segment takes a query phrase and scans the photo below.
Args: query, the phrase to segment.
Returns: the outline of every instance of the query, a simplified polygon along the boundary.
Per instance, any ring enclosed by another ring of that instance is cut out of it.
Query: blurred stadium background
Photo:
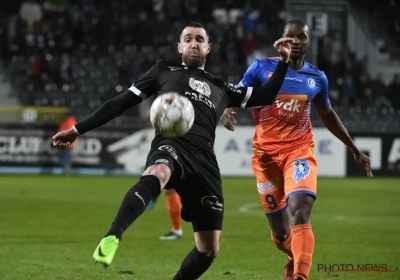
[[[318,237],[315,263],[382,263],[395,270],[398,263],[400,225],[395,222],[399,214],[400,126],[400,5],[398,0],[314,0],[39,0],[0,0],[0,174],[17,174],[0,176],[0,224],[3,248],[0,252],[0,279],[125,279],[126,274],[137,274],[134,279],[171,279],[165,273],[172,276],[185,251],[193,246],[190,234],[180,245],[158,244],[157,250],[163,266],[156,265],[149,245],[169,227],[163,201],[129,232],[116,265],[106,271],[93,271],[88,263],[91,251],[111,220],[122,196],[135,179],[126,176],[78,177],[59,177],[53,175],[62,173],[57,152],[51,148],[51,139],[64,119],[65,113],[70,113],[78,120],[85,118],[106,100],[127,88],[159,58],[178,62],[179,58],[175,49],[179,34],[186,21],[198,21],[206,25],[211,36],[212,50],[205,69],[234,83],[239,81],[249,64],[256,59],[276,55],[271,45],[281,34],[286,21],[295,18],[305,19],[312,29],[313,42],[306,59],[326,72],[330,83],[330,98],[335,109],[359,147],[371,157],[375,180],[358,179],[365,174],[361,167],[357,166],[344,146],[323,128],[317,116],[312,114],[320,179],[319,184],[320,196],[312,220]],[[233,133],[218,127],[215,149],[224,177],[241,176],[238,180],[224,179],[226,200],[226,231],[219,260],[203,279],[266,279],[281,279],[285,260],[268,241],[268,228],[259,205],[250,164],[252,138],[254,131],[251,110],[243,110],[239,113],[237,130]],[[73,151],[72,175],[137,175],[141,173],[153,132],[147,119],[148,101],[130,110],[105,126],[82,137]],[[398,275],[353,275],[342,279],[400,279]],[[314,268],[313,279],[329,279],[337,274],[322,274]],[[141,252],[140,258],[134,256],[132,264],[132,247]],[[247,256],[241,260],[230,258],[234,254]],[[185,225],[185,232],[190,233],[190,225]],[[125,269],[133,266],[135,271],[131,273]],[[26,177],[18,174],[33,174]],[[272,251],[277,257],[271,258]]]

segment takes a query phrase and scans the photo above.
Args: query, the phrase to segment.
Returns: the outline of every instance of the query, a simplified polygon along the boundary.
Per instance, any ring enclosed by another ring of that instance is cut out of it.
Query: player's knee
[[[289,225],[287,228],[283,228],[275,230],[272,230],[273,236],[276,240],[280,242],[284,242],[289,237],[290,233]]]
[[[169,167],[164,164],[156,164],[158,165],[153,165],[147,168],[143,174],[144,175],[151,175],[155,176],[159,179],[161,187],[161,189],[163,189],[167,183],[170,178],[171,174]]]
[[[289,210],[292,217],[292,224],[295,225],[302,224],[306,224],[310,223],[310,217],[313,205],[315,198],[312,196],[305,194],[298,194],[291,196],[288,201],[289,206]]]
[[[219,243],[220,231],[209,230],[207,231],[199,232],[195,232],[195,241],[196,247],[200,253],[206,256],[211,258],[215,258],[217,256],[219,249]]]
[[[292,219],[293,223],[293,225],[305,224],[309,224],[310,222],[310,211],[307,209],[302,209],[302,208],[294,211]]]
[[[215,258],[217,255],[219,251],[219,244],[203,244],[200,246],[196,245],[200,253],[210,258]]]

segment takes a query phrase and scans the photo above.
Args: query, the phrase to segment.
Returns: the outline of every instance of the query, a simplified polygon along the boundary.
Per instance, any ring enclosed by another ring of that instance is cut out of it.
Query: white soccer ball
[[[177,93],[166,93],[157,97],[150,108],[150,120],[154,128],[165,137],[172,138],[183,136],[192,128],[194,122],[195,114],[193,106],[190,100],[186,97]]]

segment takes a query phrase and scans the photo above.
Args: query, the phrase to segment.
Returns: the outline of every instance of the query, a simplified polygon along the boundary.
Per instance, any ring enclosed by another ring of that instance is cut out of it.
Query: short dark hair
[[[285,26],[284,31],[285,33],[287,28],[287,27],[291,25],[296,25],[304,27],[307,27],[308,31],[308,35],[312,35],[310,33],[310,28],[308,24],[304,21],[300,19],[294,19],[289,21],[288,21]]]
[[[205,26],[200,23],[196,22],[191,22],[187,24],[186,23],[182,30],[181,34],[180,34],[179,38],[181,38],[183,30],[188,27],[199,28],[200,28],[204,29],[206,34],[209,40],[210,38],[210,37],[207,30]]]

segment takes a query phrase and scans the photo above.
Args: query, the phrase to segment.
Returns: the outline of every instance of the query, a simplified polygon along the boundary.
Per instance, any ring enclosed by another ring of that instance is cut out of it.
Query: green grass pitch
[[[1,176],[0,181],[0,279],[9,280],[73,280],[108,279],[163,280],[172,279],[185,255],[194,245],[190,224],[184,223],[184,237],[181,241],[164,242],[156,240],[158,236],[167,232],[170,226],[163,197],[159,199],[155,209],[145,212],[126,233],[112,265],[106,269],[93,263],[92,254],[114,217],[124,194],[138,179],[131,177],[107,177]],[[319,179],[318,194],[312,217],[312,222],[316,240],[311,279],[319,280],[326,279],[383,280],[400,279],[400,224],[400,179],[375,178],[371,179]],[[260,206],[254,178],[240,179],[224,178],[224,186],[226,211],[219,255],[212,266],[201,279],[210,280],[282,280],[286,257],[276,249],[269,239],[269,226]],[[318,264],[386,265],[394,273],[327,273],[318,271]]]

